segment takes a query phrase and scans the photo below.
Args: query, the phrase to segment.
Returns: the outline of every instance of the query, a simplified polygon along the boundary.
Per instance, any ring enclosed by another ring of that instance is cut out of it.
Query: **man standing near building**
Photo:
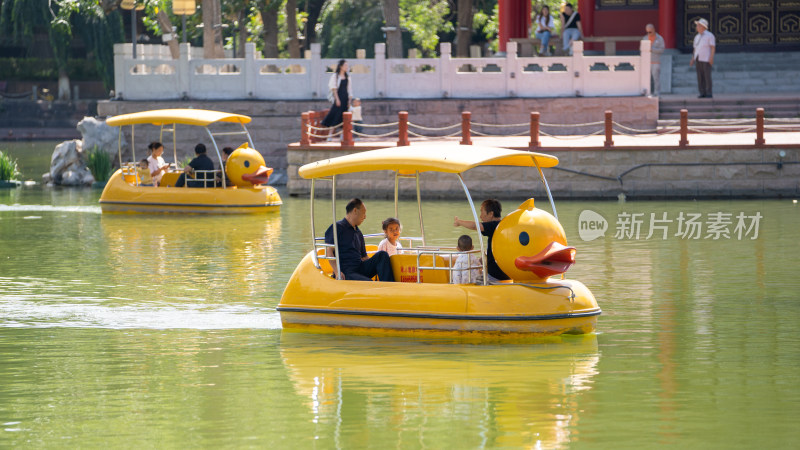
[[[646,35],[642,38],[649,40],[651,44],[651,75],[653,86],[652,95],[656,96],[660,96],[660,80],[661,68],[660,59],[665,49],[665,42],[662,36],[657,34],[653,24],[646,24]]]
[[[689,66],[696,64],[696,70],[698,81],[699,98],[712,98],[712,68],[714,60],[715,50],[715,37],[708,29],[709,25],[707,19],[701,18],[695,22],[697,34],[694,39],[693,44],[694,49],[692,59]]]

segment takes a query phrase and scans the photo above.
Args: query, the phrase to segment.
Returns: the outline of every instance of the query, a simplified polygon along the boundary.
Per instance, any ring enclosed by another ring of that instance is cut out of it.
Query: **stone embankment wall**
[[[545,152],[557,156],[560,162],[557,168],[543,169],[554,197],[564,199],[615,199],[621,194],[634,199],[764,198],[800,196],[800,149],[796,148],[708,149],[580,149],[549,149]],[[544,196],[544,192],[535,169],[503,167],[483,167],[466,172],[465,180],[475,200],[489,196],[508,197]],[[394,190],[394,179],[388,171],[339,176],[337,182],[338,197],[359,196],[376,198],[392,198]],[[343,155],[342,151],[293,148],[289,150],[288,188],[290,195],[306,195],[310,190],[310,181],[297,176],[297,169],[304,164]],[[431,173],[422,175],[422,190],[427,198],[463,197],[463,191],[457,178],[451,174]],[[401,190],[406,198],[415,195],[413,180],[401,180]],[[330,182],[318,182],[317,189],[329,192]]]
[[[554,134],[584,134],[596,131],[599,125],[568,127],[550,127],[545,124],[571,125],[602,121],[606,110],[613,111],[615,121],[629,127],[639,129],[654,129],[658,118],[658,99],[646,97],[594,97],[590,98],[566,98],[532,99],[511,98],[491,100],[447,99],[425,100],[394,99],[364,101],[362,106],[365,125],[397,122],[398,111],[409,111],[409,122],[433,128],[461,123],[461,112],[470,111],[474,122],[492,124],[527,124],[530,120],[530,112],[540,111],[543,132]],[[254,119],[248,126],[256,147],[264,156],[268,164],[277,169],[287,169],[287,147],[300,140],[301,112],[328,109],[328,103],[324,101],[103,101],[98,104],[98,116],[103,117],[155,109],[180,108],[210,109],[247,115]],[[202,129],[195,127],[179,127],[177,144],[179,160],[193,155],[194,145],[198,142],[208,143],[208,136]],[[143,157],[148,143],[160,139],[158,127],[136,127],[136,152]],[[365,133],[378,134],[398,129],[394,126],[389,128],[365,129]],[[500,134],[527,130],[524,126],[511,131],[500,129],[493,131]],[[170,162],[172,157],[171,144],[168,144],[164,157]],[[126,138],[130,141],[130,127],[125,127]],[[220,145],[240,145],[236,142],[224,142]],[[427,132],[412,128],[416,132],[423,134]],[[162,139],[171,142],[170,136]]]

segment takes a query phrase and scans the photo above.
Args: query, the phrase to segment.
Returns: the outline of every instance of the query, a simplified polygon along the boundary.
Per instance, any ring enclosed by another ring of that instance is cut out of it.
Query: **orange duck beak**
[[[243,180],[249,182],[254,185],[266,184],[268,181],[273,169],[261,165],[257,170],[249,174],[243,174],[242,177]]]
[[[573,247],[568,247],[556,242],[551,242],[546,248],[536,255],[532,256],[522,256],[515,259],[515,265],[518,269],[530,271],[540,278],[545,278],[566,272],[571,265],[575,263],[575,257],[576,249]]]

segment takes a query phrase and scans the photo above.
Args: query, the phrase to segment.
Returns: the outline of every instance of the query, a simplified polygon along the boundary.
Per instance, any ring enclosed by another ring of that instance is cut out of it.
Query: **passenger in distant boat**
[[[495,199],[487,199],[481,205],[479,218],[481,221],[480,225],[480,230],[483,235],[488,237],[487,260],[488,281],[491,283],[510,279],[498,266],[493,256],[492,249],[492,237],[501,219],[501,203]],[[462,226],[472,230],[476,230],[476,225],[474,221],[461,220],[456,216],[454,220],[454,226]]]
[[[378,251],[371,257],[367,256],[364,238],[362,233],[358,227],[366,219],[366,207],[360,199],[354,197],[346,206],[346,216],[341,220],[335,223],[337,232],[339,264],[342,272],[342,279],[368,281],[377,274],[379,281],[394,281],[389,254],[385,251]],[[325,231],[325,244],[334,245],[333,224]],[[328,247],[325,254],[330,257],[334,256],[334,247]],[[336,274],[336,263],[332,260],[331,264]]]
[[[163,175],[169,167],[161,156],[163,153],[163,144],[159,142],[152,142],[148,147],[151,153],[147,159],[152,180],[154,186],[158,186]]]
[[[398,249],[402,249],[402,246],[398,240],[401,232],[401,226],[399,220],[391,216],[382,222],[382,228],[386,237],[379,243],[378,248],[379,251],[386,251],[391,256],[398,253]]]
[[[147,158],[141,160],[137,169],[137,174],[138,172],[140,182],[139,185],[142,186],[153,186],[153,181],[149,167],[149,163]]]
[[[206,148],[204,144],[200,143],[195,146],[196,157],[184,168],[184,173],[180,175],[176,183],[175,187],[183,187],[185,183],[187,187],[214,187],[215,184],[213,180],[214,175],[212,171],[214,170],[214,165],[212,161],[206,154]],[[196,179],[186,182],[186,175]],[[201,173],[194,173],[197,171],[210,171]],[[210,181],[203,181],[205,180],[212,180]]]
[[[225,178],[225,186],[228,187],[232,185],[231,181],[227,176],[226,170],[226,166],[227,160],[234,150],[232,147],[223,147],[221,157],[222,158],[221,167],[222,176],[226,177]],[[216,185],[222,187],[222,181],[220,175],[216,179]]]

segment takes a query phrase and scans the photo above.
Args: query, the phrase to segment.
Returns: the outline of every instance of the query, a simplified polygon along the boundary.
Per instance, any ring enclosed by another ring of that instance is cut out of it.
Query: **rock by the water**
[[[76,140],[72,140],[63,142],[55,147],[51,160],[51,167],[48,180],[43,179],[43,183],[51,183],[64,186],[74,186],[91,185],[95,180],[88,168],[87,168],[82,148],[82,141]]]
[[[87,152],[96,147],[113,155],[117,154],[120,128],[108,126],[105,121],[92,117],[84,117],[77,125],[78,130],[82,136],[82,148]],[[127,142],[123,133],[122,138],[122,145],[123,151],[127,146]]]
[[[96,181],[87,166],[87,153],[95,147],[112,155],[112,164],[116,165],[118,159],[116,155],[119,143],[119,128],[108,126],[104,120],[100,120],[93,117],[86,117],[77,124],[77,129],[81,132],[82,140],[76,140],[66,141],[56,146],[52,156],[50,172],[43,175],[42,183],[66,186],[78,186],[91,185]],[[124,150],[128,146],[123,133],[121,143]]]

